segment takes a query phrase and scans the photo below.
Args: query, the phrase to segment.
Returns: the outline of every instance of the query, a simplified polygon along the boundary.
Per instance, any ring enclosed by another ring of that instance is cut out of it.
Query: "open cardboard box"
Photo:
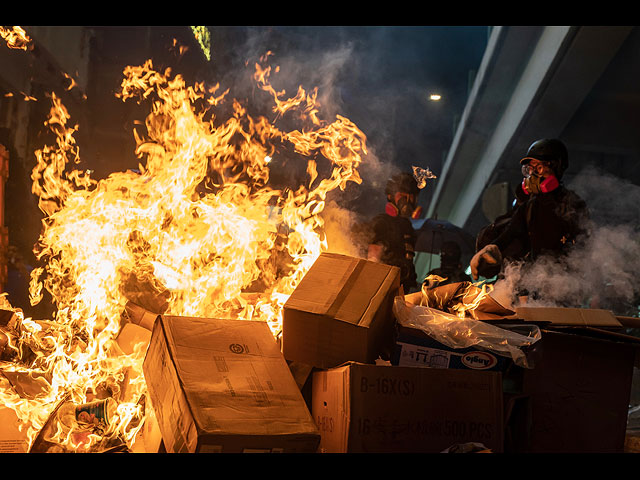
[[[384,352],[389,353],[393,347],[394,321],[392,307],[394,297],[401,293],[398,267],[391,266],[335,253],[322,253],[301,281],[284,306],[283,321],[282,350],[286,360],[299,362],[319,368],[330,368],[349,361],[372,363]]]
[[[410,367],[449,368],[462,369],[505,371],[512,362],[512,360],[477,346],[462,348],[452,348],[436,340],[420,329],[398,325],[395,348],[390,362],[394,365]]]
[[[638,349],[637,340],[622,339],[601,329],[585,331],[576,327],[542,329],[542,338],[537,344],[535,368],[522,370],[521,394],[529,398],[530,418],[527,442],[519,447],[525,453],[623,453],[634,363]]]

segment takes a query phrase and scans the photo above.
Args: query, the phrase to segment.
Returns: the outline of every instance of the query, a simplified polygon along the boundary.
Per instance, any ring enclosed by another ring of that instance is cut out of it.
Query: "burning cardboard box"
[[[392,311],[393,299],[400,293],[399,268],[339,254],[322,253],[284,305],[283,326],[283,354],[287,360],[297,361],[320,368],[331,368],[348,361],[372,363],[384,352],[393,348],[394,320]]]
[[[503,410],[502,377],[500,372],[435,369],[362,364],[351,362],[343,366],[313,373],[313,388],[312,412],[322,436],[320,451],[330,453],[439,453],[454,445],[472,442],[481,444],[494,452],[503,451]]]
[[[308,409],[267,324],[259,321],[208,319],[182,317],[160,316],[155,324],[143,368],[151,401],[167,452],[219,452],[223,453],[256,452],[316,452],[320,437]]]
[[[18,418],[14,410],[4,405],[0,405],[0,453],[28,453],[28,441],[26,428],[21,429]]]

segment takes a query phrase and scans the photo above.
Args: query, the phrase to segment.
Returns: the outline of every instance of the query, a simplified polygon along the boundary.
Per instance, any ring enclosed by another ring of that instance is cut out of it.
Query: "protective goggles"
[[[522,165],[521,169],[523,176],[527,178],[533,175],[537,175],[540,176],[547,171],[550,166],[550,164],[546,162],[540,162],[538,161],[534,162],[532,161]]]

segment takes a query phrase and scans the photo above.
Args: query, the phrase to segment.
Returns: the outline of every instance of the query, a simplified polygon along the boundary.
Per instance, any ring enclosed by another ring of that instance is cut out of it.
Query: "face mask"
[[[556,189],[559,185],[558,179],[553,174],[543,178],[537,175],[531,175],[523,179],[522,186],[523,191],[527,194],[532,194],[547,193]]]
[[[402,216],[413,219],[419,218],[422,212],[422,207],[415,205],[415,199],[413,195],[410,195],[401,193],[397,193],[394,199],[395,203],[388,202],[386,208],[386,213],[392,216]]]

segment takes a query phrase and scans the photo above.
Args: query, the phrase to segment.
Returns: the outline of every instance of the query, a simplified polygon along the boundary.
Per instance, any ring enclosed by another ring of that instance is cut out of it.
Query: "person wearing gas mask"
[[[558,256],[564,254],[585,232],[589,214],[585,201],[562,184],[562,176],[568,166],[568,153],[564,143],[557,139],[541,139],[534,142],[529,148],[525,157],[520,160],[523,176],[521,184],[517,186],[516,197],[519,201],[510,219],[494,239],[484,239],[484,245],[478,245],[478,249],[470,263],[472,275],[475,281],[481,276],[488,278],[498,275],[505,261],[518,261],[531,262],[542,255]]]
[[[385,212],[377,215],[372,219],[369,227],[367,259],[369,260],[399,267],[401,271],[401,283],[406,294],[417,290],[417,277],[414,264],[414,250],[416,239],[416,233],[411,223],[410,219],[419,217],[422,209],[416,204],[420,190],[414,176],[408,173],[400,173],[392,177],[388,182],[385,190],[387,201]]]

